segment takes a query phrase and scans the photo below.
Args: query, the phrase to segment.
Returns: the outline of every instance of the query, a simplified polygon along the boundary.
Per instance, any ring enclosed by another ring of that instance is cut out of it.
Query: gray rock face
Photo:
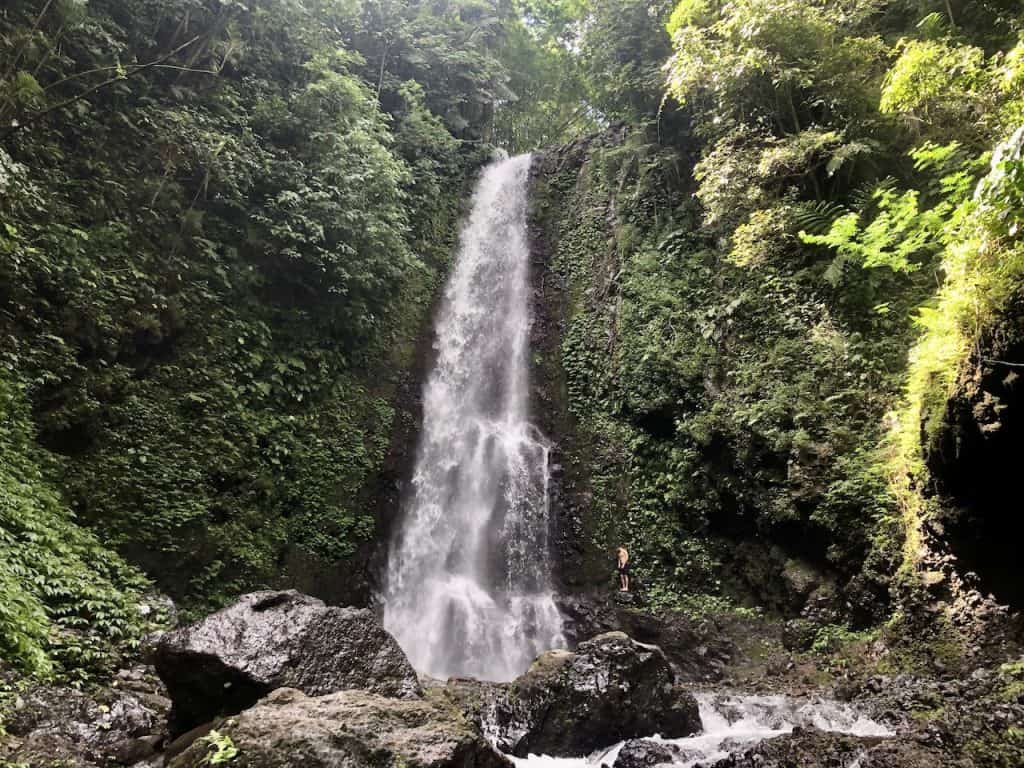
[[[659,647],[638,644],[623,633],[611,632],[580,644],[576,652],[551,651],[539,657],[528,672],[516,680],[495,704],[495,728],[501,748],[518,756],[534,753],[565,757],[584,755],[622,740],[655,734],[668,738],[684,737],[702,729],[697,704],[693,696],[677,686],[672,668]]]
[[[578,594],[559,598],[559,608],[567,618],[566,629],[572,640],[578,642],[612,631],[622,631],[639,642],[658,646],[672,663],[683,682],[707,682],[721,680],[727,665],[742,657],[742,653],[732,638],[764,634],[769,631],[756,619],[718,616],[696,620],[679,614],[653,615],[633,606],[623,605],[618,599],[621,593],[604,593]]]
[[[241,598],[237,603],[190,626],[164,634],[154,646],[153,662],[173,701],[172,730],[178,734],[222,714],[234,714],[247,708],[274,689],[288,687],[315,696],[356,688],[396,698],[415,698],[423,695],[416,675],[397,642],[382,628],[371,610],[329,607],[320,601],[293,591],[252,593]]]
[[[422,699],[389,699],[363,691],[349,690],[312,699],[293,689],[279,689],[253,708],[219,725],[217,730],[229,737],[240,753],[230,763],[233,768],[392,768],[511,768],[510,762],[491,747],[456,709],[435,695]],[[208,742],[200,739],[169,763],[170,768],[200,768],[211,750]]]
[[[682,763],[701,756],[699,752],[686,750],[675,744],[663,743],[647,739],[630,740],[623,745],[618,754],[612,768],[654,768],[654,766],[664,766]]]
[[[35,686],[17,697],[4,722],[9,738],[0,745],[0,763],[47,766],[57,764],[77,767],[129,765],[155,754],[165,738],[165,720],[170,702],[160,696],[159,683],[153,678],[141,679],[136,680],[119,678],[118,683],[131,685],[134,690],[111,687],[100,689],[90,695],[74,689],[45,685]]]

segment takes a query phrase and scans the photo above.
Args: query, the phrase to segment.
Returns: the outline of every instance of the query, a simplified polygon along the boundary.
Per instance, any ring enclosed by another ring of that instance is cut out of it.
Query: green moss
[[[994,768],[1016,768],[1024,762],[1024,728],[1012,726],[1004,729],[991,729],[991,733],[985,738],[972,739],[964,744],[964,753],[979,765]]]
[[[1002,687],[999,693],[999,698],[1007,702],[1017,702],[1024,699],[1024,660],[1011,663],[1003,664],[999,669]]]
[[[947,244],[940,268],[946,277],[933,305],[922,308],[917,319],[923,333],[911,352],[904,404],[892,433],[890,466],[893,488],[900,504],[907,534],[902,566],[909,575],[915,572],[923,552],[921,525],[936,510],[937,500],[925,498],[924,489],[929,478],[923,460],[945,418],[947,405],[962,371],[971,361],[971,354],[983,332],[994,322],[1011,297],[1024,289],[1024,247],[1006,234],[1020,210],[1022,181],[1020,150],[1023,135],[1020,130],[997,149],[989,175],[982,181],[977,195],[963,201],[945,224]]]
[[[855,632],[842,625],[825,625],[817,629],[811,649],[812,653],[823,654],[835,653],[840,650],[843,646],[855,643],[864,643],[874,635],[870,632]]]

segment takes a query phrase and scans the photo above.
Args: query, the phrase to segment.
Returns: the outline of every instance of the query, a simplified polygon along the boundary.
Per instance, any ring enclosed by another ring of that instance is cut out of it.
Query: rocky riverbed
[[[785,650],[780,625],[750,615],[693,621],[680,616],[644,614],[638,607],[614,602],[589,609],[590,623],[580,621],[579,630],[597,632],[571,651],[554,650],[541,655],[526,674],[509,683],[418,678],[399,647],[370,611],[332,607],[293,591],[255,593],[193,625],[166,632],[148,642],[145,661],[120,671],[107,685],[85,691],[47,684],[23,690],[7,704],[0,764],[44,768],[197,768],[211,764],[259,768],[358,766],[424,768],[497,768],[515,763],[522,768],[644,768],[726,768],[786,766],[1016,768],[1024,739],[1024,662],[979,666],[967,674],[880,672],[890,650],[881,643],[848,643],[841,651],[815,656]]]

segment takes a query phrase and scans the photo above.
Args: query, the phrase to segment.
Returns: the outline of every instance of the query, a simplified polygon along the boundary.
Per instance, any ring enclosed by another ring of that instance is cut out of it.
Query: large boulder
[[[584,755],[623,740],[656,734],[669,738],[684,737],[700,731],[701,725],[697,703],[693,696],[678,686],[671,665],[658,647],[637,643],[622,632],[610,632],[580,644],[575,652],[549,651],[538,658],[527,673],[513,682],[495,704],[495,729],[502,749],[518,756],[541,754],[564,757]]]
[[[152,655],[154,664],[173,701],[172,730],[178,734],[221,715],[241,712],[276,688],[294,688],[314,697],[356,687],[389,697],[414,698],[423,695],[416,674],[395,639],[385,631],[370,610],[328,607],[321,601],[290,590],[248,594],[233,605],[193,625],[164,634],[156,643]]]
[[[765,620],[731,614],[711,615],[698,619],[672,612],[654,614],[620,600],[623,593],[572,594],[559,599],[559,608],[567,618],[566,627],[571,642],[580,642],[606,632],[621,631],[640,642],[659,646],[674,666],[683,682],[714,682],[723,679],[727,665],[744,661],[743,654],[734,639],[769,635],[773,630]]]
[[[349,690],[313,699],[293,689],[279,689],[251,709],[218,725],[221,744],[230,743],[238,752],[229,764],[234,768],[390,768],[511,768],[510,762],[491,747],[469,722],[441,696],[432,695],[422,699],[391,699],[363,691]],[[169,768],[202,768],[215,748],[209,739],[200,739],[169,763]]]

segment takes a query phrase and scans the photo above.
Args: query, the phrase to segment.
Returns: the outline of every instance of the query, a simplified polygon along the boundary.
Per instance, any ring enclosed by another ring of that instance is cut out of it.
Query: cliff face
[[[821,620],[869,623],[886,614],[889,578],[897,565],[901,534],[891,522],[891,499],[872,459],[886,406],[895,401],[897,378],[880,373],[868,354],[898,367],[910,341],[906,322],[875,322],[870,329],[834,294],[815,282],[808,262],[736,266],[702,228],[693,195],[693,159],[685,147],[662,147],[642,132],[618,127],[598,136],[538,155],[534,165],[532,220],[536,306],[534,376],[537,419],[559,445],[556,515],[563,582],[569,590],[606,584],[615,546],[625,545],[634,552],[638,578],[655,604],[682,606],[739,604],[761,606],[785,616],[812,615]]]
[[[536,155],[532,166],[530,228],[534,298],[531,346],[533,353],[533,417],[542,431],[554,441],[552,498],[554,537],[559,566],[558,576],[565,590],[573,591],[605,584],[611,573],[617,538],[614,525],[614,510],[624,500],[621,492],[611,487],[602,488],[603,493],[595,496],[592,470],[600,461],[614,465],[615,457],[604,453],[594,437],[571,409],[570,379],[563,356],[563,343],[577,313],[573,293],[579,289],[557,257],[574,233],[565,234],[571,212],[564,206],[574,203],[583,168],[591,152],[600,147],[614,147],[622,143],[626,129],[618,128],[610,132]],[[614,259],[601,235],[604,228],[614,226],[613,213],[605,204],[587,211],[587,221],[594,225],[594,240],[580,242],[580,247],[589,248],[595,258]],[[612,268],[611,262],[599,267],[606,271]]]
[[[540,154],[534,161],[531,219],[535,297],[534,416],[558,445],[554,506],[561,583],[567,594],[610,588],[614,548],[624,544],[633,553],[639,589],[652,606],[702,611],[750,605],[789,622],[789,643],[809,644],[833,627],[869,628],[896,614],[892,643],[906,643],[911,657],[968,665],[1021,640],[1022,597],[1014,555],[1023,529],[1013,486],[1022,457],[1019,408],[1024,306],[1012,299],[972,349],[936,430],[921,423],[924,473],[908,479],[925,508],[909,510],[894,456],[892,415],[903,408],[909,351],[920,334],[909,319],[935,288],[914,275],[851,274],[843,287],[821,282],[821,258],[793,241],[788,252],[743,265],[729,259],[727,245],[708,235],[694,196],[693,160],[685,146],[663,146],[640,130],[620,128]],[[896,313],[864,311],[862,293],[888,300]]]

